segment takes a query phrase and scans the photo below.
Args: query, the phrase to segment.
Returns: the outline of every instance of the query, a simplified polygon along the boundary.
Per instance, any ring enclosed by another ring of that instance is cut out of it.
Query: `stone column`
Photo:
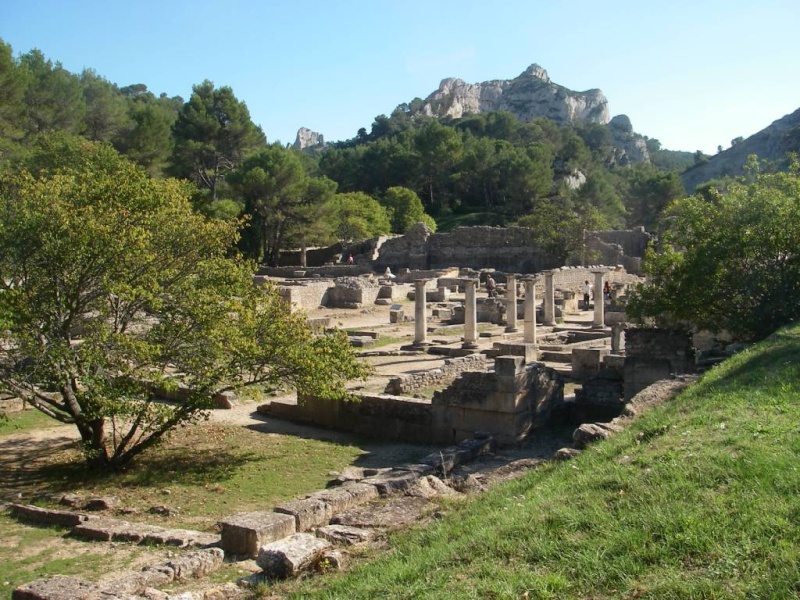
[[[516,275],[507,275],[506,308],[506,315],[507,325],[505,331],[509,333],[518,332],[517,321],[517,288]]]
[[[592,328],[602,328],[605,326],[604,321],[604,306],[603,283],[603,278],[606,271],[593,271],[595,276],[594,281],[594,318]]]
[[[554,279],[554,275],[553,271],[545,271],[544,315],[544,326],[556,326],[555,315]]]
[[[612,326],[611,348],[613,353],[617,353],[621,352],[624,348],[624,328],[622,324],[616,324]]]
[[[537,342],[536,337],[535,302],[535,279],[524,279],[525,290],[524,305],[524,343],[529,344],[536,345]]]
[[[473,279],[464,279],[465,291],[465,328],[464,341],[461,348],[468,349],[474,349],[478,347],[477,340],[477,319],[476,296],[477,280]]]
[[[427,319],[426,296],[426,287],[427,279],[414,280],[415,290],[415,329],[414,346],[422,346],[427,344]]]

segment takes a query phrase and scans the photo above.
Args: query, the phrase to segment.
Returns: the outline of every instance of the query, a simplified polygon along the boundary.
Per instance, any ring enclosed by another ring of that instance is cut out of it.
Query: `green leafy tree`
[[[343,242],[350,242],[356,240],[361,240],[390,233],[391,227],[387,210],[373,198],[362,192],[354,192],[352,193],[336,194],[326,205],[327,214],[330,215],[331,223],[338,239]]]
[[[672,202],[686,196],[681,179],[676,172],[666,172],[651,165],[643,164],[627,168],[621,172],[627,183],[627,190],[625,194],[625,205],[628,213],[627,222],[629,226],[644,226],[647,231],[655,231],[662,212]]]
[[[751,175],[751,181],[741,180],[732,184],[722,193],[709,189],[710,201],[701,196],[693,196],[677,202],[666,210],[666,227],[659,249],[650,249],[644,259],[649,282],[634,294],[628,306],[628,312],[638,318],[653,317],[666,324],[683,324],[713,331],[728,330],[741,340],[755,340],[765,337],[780,327],[800,318],[800,208],[800,166],[795,159],[788,172]],[[751,157],[751,169],[757,169],[756,157]]]
[[[58,62],[54,64],[38,50],[33,50],[20,57],[20,66],[23,70],[27,85],[24,97],[25,111],[25,120],[24,127],[28,135],[57,130],[72,133],[82,133],[85,104],[80,79],[66,70]]]
[[[168,102],[159,101],[152,98],[145,98],[132,101],[129,110],[130,127],[114,140],[115,147],[132,160],[146,169],[151,176],[157,176],[162,174],[165,168],[172,149],[172,126],[175,121],[177,113]]]
[[[125,98],[114,85],[99,76],[92,69],[85,69],[81,75],[85,105],[84,124],[84,136],[93,141],[110,141],[130,126],[127,102]]]
[[[0,158],[11,149],[14,142],[19,142],[25,133],[21,126],[25,109],[23,101],[26,85],[25,74],[13,58],[11,46],[0,40]]]
[[[211,81],[206,81],[194,86],[192,95],[181,109],[173,127],[174,145],[173,158],[173,174],[193,180],[199,187],[208,190],[212,203],[217,200],[220,186],[226,175],[240,164],[246,156],[264,145],[266,140],[262,130],[252,122],[246,105],[235,97],[230,87],[215,88]]]
[[[445,126],[435,120],[427,121],[415,134],[415,147],[419,156],[420,165],[421,185],[428,208],[435,213],[441,213],[446,207],[445,191],[448,187],[454,166],[459,161],[462,149],[461,138],[453,128]]]
[[[61,167],[74,152],[74,140],[62,141],[67,157],[54,156],[49,169],[4,174],[0,183],[3,216],[0,235],[0,313],[5,335],[0,353],[0,383],[44,413],[78,428],[89,467],[119,468],[156,443],[173,427],[194,422],[209,406],[212,395],[230,389],[291,383],[301,392],[347,397],[343,383],[366,372],[356,360],[343,333],[314,336],[302,314],[291,314],[275,290],[252,285],[253,265],[229,256],[237,238],[236,223],[207,220],[192,210],[186,183],[173,180],[156,181],[108,147],[82,142],[82,161],[70,167]],[[179,392],[179,400],[165,404],[153,397],[156,389]],[[49,163],[42,155],[37,165]],[[59,149],[57,140],[49,149]]]
[[[414,191],[403,187],[391,187],[385,193],[382,203],[390,216],[392,233],[404,233],[413,225],[418,222],[424,222],[432,231],[436,231],[436,223],[434,219],[425,213],[422,202]]]
[[[281,250],[292,240],[301,245],[332,236],[333,226],[329,225],[325,233],[318,227],[312,227],[321,217],[322,208],[335,194],[337,184],[326,178],[312,178],[308,175],[301,155],[293,150],[283,148],[278,144],[272,144],[246,159],[237,171],[229,176],[234,193],[244,201],[246,214],[251,216],[251,225],[244,240],[246,250],[253,258],[261,259],[272,265],[277,265]]]
[[[618,228],[624,225],[626,210],[621,198],[614,186],[611,175],[604,171],[598,170],[588,176],[586,181],[577,192],[577,198],[579,203],[585,206],[590,206],[597,210],[603,221],[602,228]]]

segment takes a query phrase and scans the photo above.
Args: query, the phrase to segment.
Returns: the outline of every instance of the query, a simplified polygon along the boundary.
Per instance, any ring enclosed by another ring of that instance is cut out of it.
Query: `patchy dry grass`
[[[122,473],[102,474],[86,470],[70,426],[41,430],[53,422],[32,411],[13,413],[0,431],[0,499],[56,507],[59,496],[68,493],[83,496],[114,495],[126,519],[164,526],[213,531],[218,518],[237,512],[269,509],[275,505],[325,487],[332,473],[348,465],[385,466],[418,459],[429,450],[424,447],[402,444],[363,443],[345,434],[298,428],[307,436],[265,432],[258,423],[246,427],[235,424],[207,422],[174,431],[164,443],[142,457]],[[161,550],[122,544],[91,543],[70,539],[65,529],[24,526],[0,512],[0,525],[5,533],[0,544],[0,584],[9,581],[4,590],[51,573],[74,574],[91,580],[98,578],[111,546],[118,553],[113,569],[122,569],[151,554],[155,563]],[[160,506],[170,509],[167,515],[151,514],[149,509]],[[232,579],[241,574],[229,565]]]

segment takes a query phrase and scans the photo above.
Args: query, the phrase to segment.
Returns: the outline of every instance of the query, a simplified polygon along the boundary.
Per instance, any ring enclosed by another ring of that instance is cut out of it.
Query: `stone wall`
[[[606,244],[618,245],[624,254],[633,257],[642,258],[648,245],[655,237],[645,231],[643,227],[641,227],[631,230],[596,231],[591,234]]]
[[[512,272],[535,272],[560,265],[558,258],[545,252],[531,241],[530,229],[515,227],[506,228],[492,227],[464,227],[442,233],[433,233],[419,224],[403,236],[388,239],[380,246],[378,258],[374,262],[374,267],[378,272],[389,266],[394,270],[404,267],[412,269],[438,269],[451,267],[455,265],[477,269],[490,268]]]
[[[331,272],[330,268],[352,268],[351,274],[369,271],[382,272],[388,267],[397,275],[404,269],[417,270],[434,270],[451,268],[455,265],[473,269],[492,269],[512,273],[533,273],[562,266],[562,256],[550,253],[533,243],[530,229],[517,227],[506,228],[482,226],[457,228],[453,231],[433,233],[425,224],[417,223],[406,234],[398,236],[381,236],[344,247],[339,244],[327,248],[308,250],[306,270],[308,274],[318,273],[323,276],[339,276],[344,273]],[[641,256],[651,236],[642,230],[608,231],[593,232],[587,238],[588,249],[594,251],[598,258],[591,261],[614,265],[623,265],[630,273],[639,273]],[[291,276],[291,271],[299,269],[299,252],[287,252],[282,255],[281,262],[285,270],[272,269],[265,267],[258,273],[278,276]],[[341,257],[352,253],[356,260],[356,265],[341,264]]]
[[[297,405],[274,401],[269,406],[269,415],[384,439],[423,443],[446,444],[473,437],[475,431],[488,431],[501,443],[513,443],[521,440],[534,428],[548,424],[553,412],[563,405],[563,382],[556,372],[539,363],[525,364],[521,357],[500,357],[495,360],[495,372],[464,371],[448,388],[435,394],[432,402],[404,396],[378,395],[359,395],[359,402],[346,402],[316,397],[301,397]]]
[[[334,287],[334,282],[329,279],[322,279],[315,281],[291,282],[287,282],[278,287],[278,291],[282,299],[293,308],[291,310],[312,310],[325,305],[328,299],[327,295],[329,290]]]
[[[485,373],[465,372],[447,388],[434,394],[432,405],[442,407],[443,428],[451,430],[455,439],[465,439],[480,430],[488,431],[501,443],[508,444],[523,440],[533,429],[549,425],[554,410],[563,404],[563,380],[556,372],[540,363],[526,363],[521,356],[503,356],[495,358],[495,371]]]
[[[367,265],[330,264],[328,265],[303,267],[295,266],[286,266],[272,267],[261,265],[256,274],[258,276],[266,276],[286,279],[299,278],[306,279],[323,277],[324,278],[330,278],[365,275],[373,273],[371,266]],[[298,272],[303,274],[298,277]]]
[[[348,277],[335,280],[335,286],[327,290],[327,296],[324,305],[330,308],[357,308],[363,305],[369,305],[374,304],[376,300],[382,292],[384,286],[375,281],[365,278]]]
[[[412,394],[420,390],[433,387],[444,387],[452,383],[457,376],[466,371],[484,371],[490,366],[483,354],[477,353],[468,356],[446,359],[444,366],[435,369],[402,375],[391,379],[384,390],[385,394],[400,395]]]
[[[575,402],[570,408],[570,422],[576,425],[588,422],[608,422],[620,415],[624,406],[623,393],[623,380],[621,374],[614,368],[602,368],[589,377],[583,382],[583,386],[575,390]]]
[[[693,347],[691,334],[681,331],[674,331],[651,328],[630,328],[625,331],[625,399],[629,400],[637,393],[656,381],[676,375],[696,372],[695,348]]]

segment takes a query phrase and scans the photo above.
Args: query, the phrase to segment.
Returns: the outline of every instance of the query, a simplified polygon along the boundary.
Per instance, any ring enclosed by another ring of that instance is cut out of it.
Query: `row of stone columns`
[[[465,297],[465,331],[463,348],[468,349],[477,348],[477,279],[464,279]],[[537,334],[536,329],[535,308],[536,300],[535,286],[536,280],[532,278],[521,279],[525,287],[524,306],[524,320],[523,343],[536,345]],[[415,280],[415,332],[414,345],[421,346],[427,344],[426,285],[429,279]],[[517,324],[517,275],[509,274],[507,278],[506,307],[507,325],[505,331],[510,333],[518,331]],[[555,326],[555,306],[553,272],[548,270],[544,274],[544,326]],[[604,328],[604,304],[602,295],[604,271],[594,271],[595,279],[594,288],[596,296],[594,310],[593,327]]]

